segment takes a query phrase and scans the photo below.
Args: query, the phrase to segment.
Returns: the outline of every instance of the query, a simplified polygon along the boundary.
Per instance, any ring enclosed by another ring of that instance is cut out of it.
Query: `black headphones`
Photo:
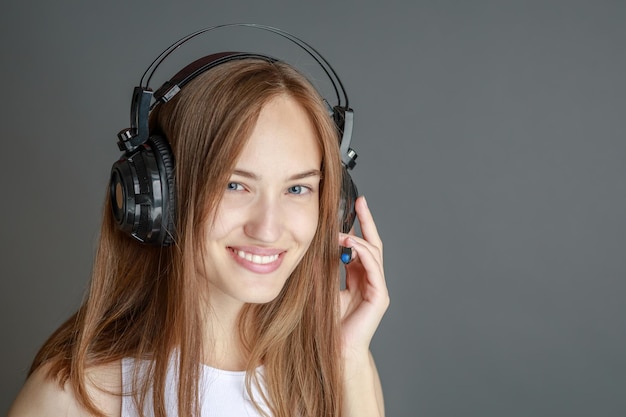
[[[174,167],[175,161],[167,139],[161,135],[151,135],[148,128],[149,113],[156,104],[167,102],[189,82],[202,73],[222,63],[238,59],[255,58],[276,62],[276,58],[254,53],[224,52],[210,55],[195,61],[184,68],[154,92],[149,87],[150,80],[158,67],[174,50],[195,37],[210,31],[230,27],[249,27],[274,33],[296,44],[311,56],[322,68],[330,80],[336,94],[338,103],[332,107],[324,100],[340,136],[339,146],[343,166],[340,215],[340,229],[347,234],[355,220],[355,201],[358,195],[356,186],[348,173],[356,164],[357,154],[350,146],[353,123],[353,111],[349,108],[347,94],[337,74],[323,57],[309,45],[292,35],[279,29],[258,24],[236,23],[215,26],[199,30],[178,40],[159,55],[143,74],[139,86],[134,88],[131,105],[131,127],[123,130],[118,135],[118,147],[125,154],[112,166],[110,181],[110,196],[113,215],[120,229],[144,244],[168,246],[174,243],[176,214]],[[341,101],[340,90],[345,100],[345,105]]]

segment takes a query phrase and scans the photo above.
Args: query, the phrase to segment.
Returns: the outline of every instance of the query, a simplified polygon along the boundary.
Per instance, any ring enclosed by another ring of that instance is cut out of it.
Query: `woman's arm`
[[[342,351],[344,362],[344,416],[349,417],[384,417],[383,396],[380,379],[372,356],[369,349],[371,340],[389,304],[389,297],[385,281],[383,265],[383,246],[365,199],[361,196],[356,203],[356,209],[360,224],[363,238],[341,234],[339,244],[353,248],[353,261],[346,266],[346,288],[341,292],[342,336]]]
[[[356,360],[346,362],[346,366],[344,380],[344,414],[347,416],[385,416],[382,386],[371,352],[360,362]]]

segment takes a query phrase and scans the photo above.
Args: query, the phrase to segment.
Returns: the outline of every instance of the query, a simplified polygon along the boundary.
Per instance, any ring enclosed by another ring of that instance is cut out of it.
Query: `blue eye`
[[[240,184],[236,182],[229,182],[227,185],[227,190],[232,191],[239,191],[243,190],[243,186]]]
[[[306,194],[306,193],[311,190],[307,187],[300,185],[296,185],[288,188],[288,193],[297,195]]]

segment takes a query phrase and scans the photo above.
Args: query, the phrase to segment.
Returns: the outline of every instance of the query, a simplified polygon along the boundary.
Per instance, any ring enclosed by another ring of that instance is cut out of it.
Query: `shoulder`
[[[44,365],[31,374],[22,388],[9,411],[7,417],[35,417],[52,415],[62,417],[88,417],[93,415],[80,404],[70,384],[61,385],[55,378],[49,376],[48,367]],[[119,360],[110,364],[97,366],[88,371],[86,377],[86,388],[95,405],[109,417],[121,417],[121,364]]]

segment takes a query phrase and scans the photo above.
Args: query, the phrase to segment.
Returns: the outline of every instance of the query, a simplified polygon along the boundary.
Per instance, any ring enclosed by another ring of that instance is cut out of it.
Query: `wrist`
[[[345,351],[343,355],[343,360],[344,370],[347,375],[361,375],[365,372],[367,372],[371,369],[372,361],[371,354],[368,348],[363,350],[353,350]]]

